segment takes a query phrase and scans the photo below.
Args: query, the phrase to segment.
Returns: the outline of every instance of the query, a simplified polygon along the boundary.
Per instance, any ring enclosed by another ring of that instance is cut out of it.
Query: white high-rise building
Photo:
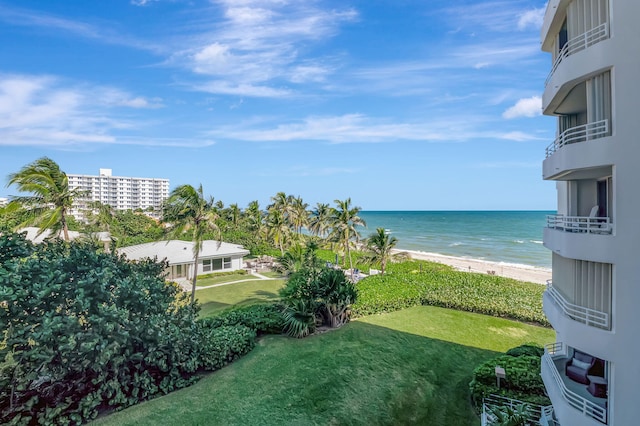
[[[9,201],[8,198],[4,198],[0,197],[0,207],[2,207],[7,205]]]
[[[84,212],[89,210],[88,202],[97,201],[109,205],[116,210],[132,210],[141,209],[150,216],[159,218],[159,210],[163,203],[169,196],[169,179],[112,176],[112,169],[100,169],[99,176],[89,175],[68,174],[69,188],[79,188],[89,192],[89,197],[77,200],[71,212],[76,218],[84,218]]]
[[[543,93],[543,114],[557,117],[557,138],[547,149],[543,167],[543,179],[557,183],[558,214],[549,217],[544,233],[544,245],[552,251],[553,279],[543,296],[544,312],[557,333],[556,343],[548,346],[542,361],[542,377],[554,409],[544,414],[541,424],[560,424],[564,426],[627,425],[640,424],[640,297],[640,226],[638,220],[640,209],[640,144],[639,140],[640,128],[640,0],[549,0],[541,32],[542,49],[552,55],[552,67]]]

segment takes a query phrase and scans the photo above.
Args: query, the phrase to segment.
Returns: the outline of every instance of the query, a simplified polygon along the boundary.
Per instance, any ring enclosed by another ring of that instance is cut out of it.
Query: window
[[[210,272],[212,269],[212,260],[210,259],[206,259],[204,260],[203,261],[203,272]]]
[[[226,258],[206,259],[202,261],[203,268],[203,272],[217,271],[225,269],[231,269],[232,265],[231,258],[227,256]]]

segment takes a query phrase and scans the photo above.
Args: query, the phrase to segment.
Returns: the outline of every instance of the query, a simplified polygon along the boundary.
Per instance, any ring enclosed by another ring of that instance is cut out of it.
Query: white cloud
[[[498,132],[489,129],[495,124],[478,115],[464,116],[432,117],[430,121],[412,122],[396,122],[387,118],[372,117],[361,114],[347,114],[338,116],[311,116],[298,121],[271,125],[255,118],[248,122],[230,126],[220,126],[208,133],[216,139],[237,140],[252,142],[261,142],[318,141],[336,144],[345,143],[391,143],[399,141],[438,142],[461,142],[476,139],[494,140],[499,139],[519,141],[539,140],[539,138],[520,132]]]
[[[212,93],[231,95],[279,97],[290,93],[292,89],[282,89],[289,83],[317,83],[325,81],[326,76],[333,72],[334,68],[323,64],[331,58],[313,58],[310,54],[314,44],[336,35],[340,25],[358,18],[354,9],[324,10],[316,6],[314,2],[298,2],[259,0],[225,0],[213,2],[221,8],[222,19],[212,19],[209,29],[200,35],[189,39],[190,46],[176,53],[169,59],[169,63],[184,67],[207,78],[208,82],[204,84],[189,84],[194,88]]]
[[[512,119],[522,117],[535,117],[541,115],[542,103],[542,99],[538,96],[534,96],[529,98],[524,98],[517,101],[516,104],[510,107],[502,114],[503,118],[508,119]]]
[[[540,137],[529,134],[519,131],[514,131],[510,132],[504,133],[496,136],[501,139],[519,142],[546,140]]]
[[[115,135],[122,130],[137,127],[140,123],[133,124],[130,118],[123,118],[123,112],[132,108],[155,108],[161,106],[159,99],[149,100],[143,97],[133,96],[122,90],[106,87],[77,84],[72,85],[50,76],[0,75],[0,145],[35,146],[70,146],[91,143],[132,143],[133,140],[121,140]]]
[[[545,11],[545,7],[526,11],[519,16],[518,23],[518,29],[524,30],[530,27],[537,29],[541,28],[543,22]]]

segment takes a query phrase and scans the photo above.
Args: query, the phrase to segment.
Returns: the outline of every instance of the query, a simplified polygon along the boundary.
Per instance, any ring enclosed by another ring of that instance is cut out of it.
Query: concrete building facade
[[[556,332],[556,343],[548,346],[542,360],[542,377],[554,410],[545,414],[540,424],[583,425],[630,425],[640,423],[640,406],[637,402],[637,391],[640,380],[640,329],[637,324],[640,319],[640,285],[639,281],[640,229],[638,225],[640,173],[637,162],[640,157],[638,108],[640,104],[640,86],[636,81],[640,75],[640,27],[637,23],[640,12],[640,2],[625,0],[549,0],[541,32],[542,50],[551,53],[552,64],[543,95],[543,113],[557,118],[557,137],[547,148],[543,168],[543,179],[557,183],[557,214],[549,217],[544,232],[544,245],[552,251],[553,277],[543,297],[543,310]]]
[[[160,178],[147,178],[112,176],[112,169],[100,169],[99,175],[90,175],[68,174],[70,188],[79,188],[88,192],[89,196],[77,201],[71,213],[77,218],[82,218],[85,211],[89,210],[88,202],[97,201],[109,205],[116,210],[133,210],[140,209],[145,210],[148,215],[156,218],[160,215],[159,210],[163,202],[169,197],[169,180]]]

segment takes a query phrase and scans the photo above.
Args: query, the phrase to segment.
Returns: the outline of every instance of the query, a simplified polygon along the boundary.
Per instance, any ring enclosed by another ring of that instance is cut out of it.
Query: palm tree
[[[300,235],[303,227],[308,225],[308,218],[309,214],[307,210],[308,204],[303,202],[302,198],[300,196],[291,198],[290,217],[290,221],[296,233]]]
[[[365,221],[357,215],[361,211],[361,207],[351,207],[351,199],[347,198],[345,201],[337,200],[333,200],[336,204],[336,208],[332,209],[331,214],[332,229],[331,236],[333,240],[343,245],[346,254],[349,259],[351,273],[353,276],[353,264],[350,249],[350,242],[353,237],[357,243],[360,236],[356,226],[366,226]]]
[[[220,244],[222,236],[219,228],[216,222],[217,216],[213,203],[213,198],[206,200],[203,195],[202,184],[196,189],[190,185],[181,185],[173,190],[166,202],[164,209],[164,221],[172,223],[171,237],[176,237],[183,234],[186,231],[191,230],[193,246],[194,262],[191,299],[191,304],[195,303],[195,295],[199,256],[203,243],[205,235],[210,232],[216,233]]]
[[[93,201],[88,203],[89,211],[91,214],[91,220],[92,224],[97,226],[99,229],[103,229],[110,233],[110,228],[113,223],[115,217],[115,213],[113,208],[108,204],[104,204],[99,201]]]
[[[234,229],[238,227],[241,215],[241,213],[240,209],[236,203],[229,205],[228,212],[228,217]]]
[[[386,232],[384,228],[379,227],[373,235],[372,233],[366,241],[366,248],[368,252],[362,259],[365,263],[379,263],[381,266],[381,275],[384,275],[387,263],[394,258],[393,250],[398,242],[397,238],[391,236]],[[405,258],[407,254],[398,254]]]
[[[46,229],[50,229],[53,233],[62,231],[65,241],[69,241],[67,217],[75,199],[86,196],[87,192],[77,188],[70,188],[67,174],[60,169],[57,163],[47,157],[43,157],[25,166],[19,172],[8,175],[8,186],[15,184],[21,192],[30,192],[34,195],[28,196],[13,197],[11,202],[25,206],[31,213],[31,218],[19,225],[19,227],[31,224],[38,224],[40,229],[38,235],[42,234]]]
[[[266,224],[269,236],[280,250],[282,255],[284,256],[284,244],[290,233],[290,229],[287,223],[284,215],[280,209],[276,208],[271,208],[268,212],[266,220]]]
[[[261,230],[262,222],[262,212],[260,209],[258,200],[254,200],[249,203],[247,208],[245,211],[245,218],[247,225],[250,230],[257,231]]]
[[[311,212],[309,221],[310,227],[309,229],[313,234],[322,238],[326,237],[327,233],[330,228],[331,209],[329,204],[321,203],[317,203],[316,208]]]

